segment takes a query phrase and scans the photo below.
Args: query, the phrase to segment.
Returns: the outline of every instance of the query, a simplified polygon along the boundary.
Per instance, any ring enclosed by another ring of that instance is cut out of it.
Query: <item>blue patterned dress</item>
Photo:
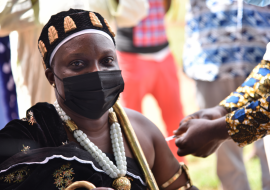
[[[0,129],[1,129],[10,121],[18,118],[18,112],[17,101],[16,90],[12,74],[10,60],[10,48],[9,37],[2,37],[4,38],[0,38]]]

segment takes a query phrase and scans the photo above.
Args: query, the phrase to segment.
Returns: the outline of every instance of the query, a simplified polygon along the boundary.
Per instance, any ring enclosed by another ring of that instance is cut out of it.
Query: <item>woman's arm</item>
[[[154,165],[152,169],[152,171],[159,187],[161,186],[174,176],[179,170],[180,166],[181,167],[169,148],[168,145],[164,139],[164,137],[161,133],[157,128],[153,126],[153,128],[152,132],[154,133],[153,140],[154,145],[155,149],[155,158]],[[169,190],[174,190],[186,185],[189,180],[186,175],[182,167],[182,174],[172,183],[166,188],[164,189]],[[197,189],[196,187],[192,186],[192,187],[188,189]]]
[[[192,154],[196,156],[205,157],[213,153],[223,141],[231,138],[241,147],[251,143],[262,138],[266,135],[270,133],[270,94],[235,111],[226,115],[226,117],[214,120],[198,119],[193,119],[183,123],[180,126],[175,132],[176,135],[182,135],[176,140],[176,144],[179,148],[178,153],[181,156]]]
[[[132,110],[125,109],[139,141],[148,163],[152,171],[157,183],[159,187],[166,182],[171,178],[179,171],[180,165],[176,159],[173,155],[166,142],[164,137],[158,128],[154,124],[141,114]],[[182,170],[182,174],[170,185],[164,189],[168,190],[172,190],[177,189],[183,186],[187,183],[187,178],[186,174]],[[197,189],[193,187],[189,189]]]
[[[253,70],[249,76],[245,81],[240,87],[238,87],[236,91],[231,93],[228,97],[221,101],[220,106],[223,106],[227,111],[229,113],[238,109],[242,107],[248,103],[252,101],[254,101],[264,96],[270,89],[269,87],[270,83],[269,78],[270,80],[270,62],[265,60],[262,60]]]
[[[233,92],[227,97],[217,106],[211,108],[203,109],[199,111],[185,117],[181,122],[181,124],[191,119],[207,119],[211,120],[220,118],[231,112],[236,110],[244,106],[248,103],[256,100],[264,96],[265,94],[270,92],[270,62],[268,61],[262,60],[260,64],[255,67],[249,76],[241,86],[237,88],[236,92]]]
[[[226,121],[228,132],[232,139],[241,147],[251,143],[262,138],[266,135],[270,133],[270,109],[269,105],[270,99],[270,94],[264,97],[243,107],[243,108],[237,110],[231,113],[226,116]]]

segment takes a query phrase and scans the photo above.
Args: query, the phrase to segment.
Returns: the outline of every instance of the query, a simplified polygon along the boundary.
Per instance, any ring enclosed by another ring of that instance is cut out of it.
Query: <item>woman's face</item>
[[[63,82],[53,76],[53,72],[61,79],[68,77],[99,71],[118,70],[119,68],[116,55],[115,47],[112,41],[108,39],[104,36],[99,34],[83,34],[72,39],[67,42],[60,47],[56,53],[52,61],[52,69],[46,70],[46,75],[50,83],[55,83],[57,89],[60,95],[65,99],[65,96]],[[61,101],[58,97],[57,100]]]

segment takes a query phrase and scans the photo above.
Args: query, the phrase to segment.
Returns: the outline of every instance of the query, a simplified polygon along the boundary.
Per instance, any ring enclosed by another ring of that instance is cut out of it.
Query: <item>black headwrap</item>
[[[44,69],[50,68],[50,57],[53,51],[58,44],[66,38],[74,33],[87,29],[93,29],[100,30],[106,33],[111,37],[115,46],[114,34],[108,23],[99,13],[93,12],[77,9],[71,9],[68,11],[64,11],[52,16],[48,22],[44,27],[39,38],[38,43],[38,47],[42,57]]]

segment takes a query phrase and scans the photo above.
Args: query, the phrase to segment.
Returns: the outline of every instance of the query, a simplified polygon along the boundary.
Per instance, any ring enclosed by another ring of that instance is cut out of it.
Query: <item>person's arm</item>
[[[208,119],[210,120],[217,119],[226,115],[226,114],[236,110],[244,106],[249,103],[258,99],[264,96],[265,94],[270,92],[270,61],[262,60],[260,64],[255,67],[249,76],[242,85],[238,87],[236,91],[231,93],[230,95],[220,102],[220,104],[216,106],[211,108],[203,109],[187,116],[181,121],[181,124],[191,119]]]
[[[171,0],[163,0],[163,1],[165,12],[166,14],[169,10],[171,5]]]
[[[223,100],[219,105],[224,107],[227,111],[229,113],[238,109],[242,107],[248,103],[256,100],[260,98],[270,91],[268,81],[270,77],[270,62],[262,59],[261,63],[256,66],[248,77],[243,84],[239,87],[238,87],[236,91],[231,93],[228,97]]]
[[[155,178],[157,183],[159,187],[165,183],[179,171],[180,166],[178,162],[170,150],[162,134],[158,128],[154,124],[141,114],[132,110],[126,109],[125,110],[128,116],[136,134],[146,158]],[[187,183],[187,178],[186,174],[182,170],[182,174],[171,184],[164,190],[172,190],[177,189],[181,187]],[[189,190],[194,190],[198,188],[192,186]]]
[[[232,139],[241,147],[254,142],[262,138],[266,135],[270,133],[270,109],[269,105],[270,99],[270,94],[264,97],[243,107],[243,108],[237,110],[227,115],[226,116],[226,121],[228,132]]]
[[[231,138],[241,146],[251,143],[259,139],[268,134],[268,126],[270,122],[269,115],[270,117],[270,110],[268,107],[270,97],[265,97],[270,91],[270,51],[270,43],[268,43],[266,52],[261,63],[256,66],[245,81],[238,89],[225,99],[216,107],[202,110],[184,118],[181,122],[179,128],[173,134],[180,136],[175,142],[179,149],[178,151],[178,155],[183,156],[189,154],[193,154],[197,156],[205,157],[213,153],[223,141]],[[232,114],[227,114],[226,121],[224,116],[227,112]]]
[[[148,15],[149,6],[149,2],[146,0],[118,0],[120,1],[114,0],[108,0],[108,6],[110,13],[115,19],[118,27],[131,27],[135,26],[144,18]]]
[[[192,154],[196,156],[204,157],[208,156],[214,152],[222,142],[228,139],[232,139],[241,147],[254,142],[262,138],[266,135],[270,133],[270,94],[256,101],[252,102],[241,108],[228,114],[224,117],[215,120],[197,119],[192,119],[188,121],[181,124],[179,128],[175,131],[175,135],[182,135],[175,142],[179,149],[178,154],[179,156],[183,156],[188,154]]]

